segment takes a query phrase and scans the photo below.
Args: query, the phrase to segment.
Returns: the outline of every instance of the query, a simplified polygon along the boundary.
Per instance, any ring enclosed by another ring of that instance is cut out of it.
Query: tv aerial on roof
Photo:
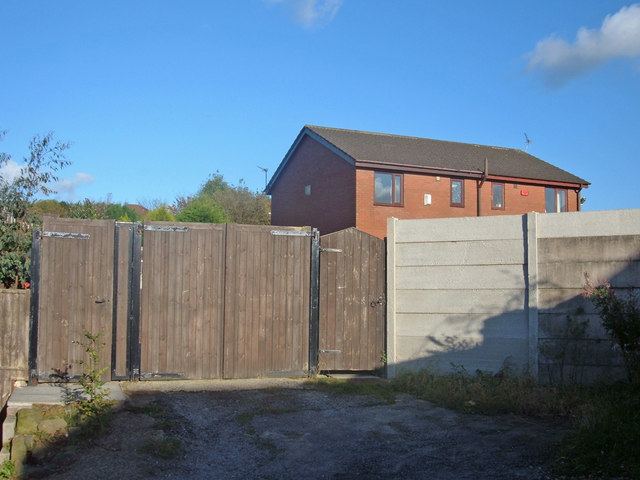
[[[259,169],[264,172],[265,180],[265,189],[266,189],[268,182],[268,168],[263,167],[259,166],[258,167]]]
[[[533,142],[527,134],[525,131],[524,134],[525,142],[524,140],[525,146],[525,151],[527,151],[529,147]]]

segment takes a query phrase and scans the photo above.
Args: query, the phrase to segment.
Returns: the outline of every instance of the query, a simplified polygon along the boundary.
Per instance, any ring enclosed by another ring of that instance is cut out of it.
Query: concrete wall
[[[604,330],[591,302],[582,296],[586,273],[594,285],[608,281],[620,295],[626,295],[628,291],[640,288],[640,211],[634,210],[604,212],[585,212],[581,214],[549,215],[539,216],[537,224],[538,238],[539,369],[540,379],[549,382],[589,382],[622,378],[625,374],[620,354]]]
[[[388,256],[387,353],[390,376],[403,369],[431,368],[442,372],[461,366],[471,373],[477,369],[495,372],[506,366],[522,372],[527,371],[544,381],[592,381],[603,377],[620,376],[622,372],[619,356],[606,336],[590,303],[581,296],[585,272],[589,272],[594,281],[610,280],[616,288],[640,288],[640,209],[627,211],[541,214],[493,217],[423,220],[388,220]],[[576,326],[585,323],[583,335],[576,335]],[[567,314],[573,316],[568,325]]]

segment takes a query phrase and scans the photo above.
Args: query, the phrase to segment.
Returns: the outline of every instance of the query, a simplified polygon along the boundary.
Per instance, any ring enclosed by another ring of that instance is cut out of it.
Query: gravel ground
[[[451,479],[550,479],[545,463],[561,432],[557,426],[512,416],[482,416],[457,413],[405,395],[397,395],[395,403],[389,404],[376,397],[334,394],[307,388],[300,382],[229,382],[211,391],[176,391],[175,385],[168,387],[146,384],[128,389],[130,403],[115,415],[109,432],[87,447],[68,447],[58,452],[46,470],[32,470],[32,478],[71,479],[174,479],[183,478],[206,479],[350,479],[354,478]]]

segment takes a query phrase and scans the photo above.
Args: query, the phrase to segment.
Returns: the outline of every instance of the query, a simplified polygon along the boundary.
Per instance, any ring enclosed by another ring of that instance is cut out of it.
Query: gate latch
[[[384,295],[380,295],[377,299],[370,302],[370,306],[373,307],[381,306],[385,305],[385,300]]]

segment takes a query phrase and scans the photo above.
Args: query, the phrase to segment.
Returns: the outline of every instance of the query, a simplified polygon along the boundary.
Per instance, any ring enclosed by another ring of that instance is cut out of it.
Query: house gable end
[[[290,160],[293,158],[300,144],[305,137],[307,137],[313,140],[329,150],[337,156],[349,164],[355,167],[355,159],[328,141],[323,137],[314,132],[307,127],[304,127],[300,132],[276,170],[265,188],[265,193],[270,195],[274,186]]]

